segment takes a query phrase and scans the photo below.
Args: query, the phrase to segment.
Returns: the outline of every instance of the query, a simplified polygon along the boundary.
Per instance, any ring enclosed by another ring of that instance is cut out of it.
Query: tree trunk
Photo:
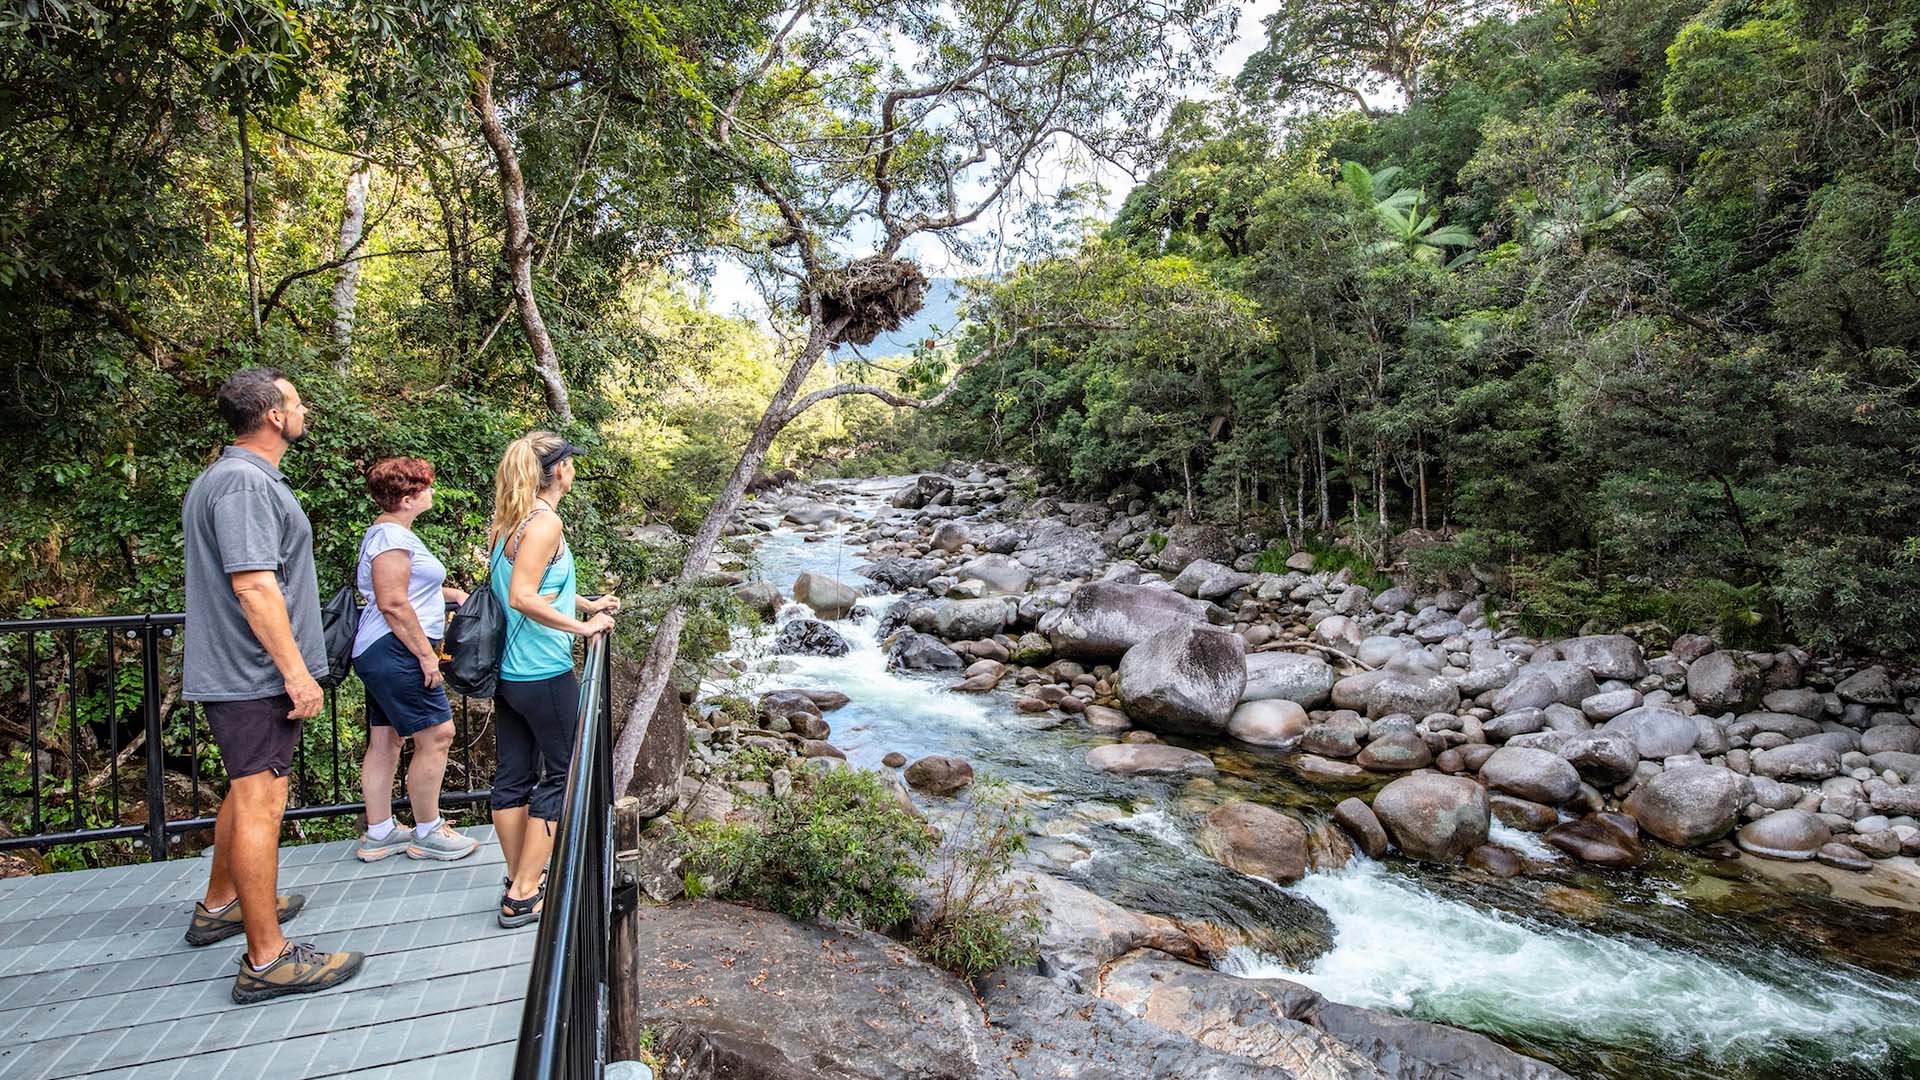
[[[237,111],[237,128],[243,175],[243,209],[245,256],[250,321],[253,337],[258,338],[262,330],[261,294],[254,209],[254,173],[250,142],[248,113],[243,100]]]
[[[562,424],[573,421],[569,395],[562,376],[560,365],[533,290],[532,274],[535,246],[527,219],[525,185],[516,151],[501,122],[492,95],[493,62],[489,58],[471,74],[470,104],[477,115],[482,134],[495,158],[507,228],[507,239],[503,253],[508,262],[515,306],[532,352],[534,367],[544,385],[548,406]]]
[[[725,526],[742,499],[747,486],[785,422],[786,412],[813,366],[846,324],[844,316],[825,327],[814,326],[807,342],[768,405],[721,492],[711,506],[689,545],[685,563],[675,585],[682,589],[692,587],[701,576]],[[631,712],[621,730],[613,752],[615,794],[624,795],[632,781],[635,765],[658,701],[669,686],[686,617],[684,604],[676,602],[663,614],[641,668],[640,684]]]
[[[344,263],[339,270],[332,296],[333,334],[337,351],[336,366],[344,375],[349,364],[361,261],[355,260]],[[361,244],[365,225],[366,200],[370,178],[370,162],[359,158],[347,179],[339,237],[338,258],[348,259]]]
[[[1325,447],[1325,438],[1324,425],[1316,425],[1315,436],[1318,489],[1319,526],[1323,531],[1331,528],[1328,468]]]
[[[1423,530],[1429,528],[1427,490],[1424,445],[1424,435],[1417,435],[1416,451],[1418,470],[1418,496],[1420,525]]]

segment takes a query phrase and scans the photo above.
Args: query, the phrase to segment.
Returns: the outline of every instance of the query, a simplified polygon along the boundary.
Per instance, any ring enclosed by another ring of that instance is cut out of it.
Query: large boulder
[[[1098,995],[1154,1026],[1186,1036],[1207,1047],[1265,1067],[1269,1076],[1306,1080],[1385,1080],[1391,1076],[1361,1054],[1299,1018],[1310,1017],[1320,997],[1304,986],[1278,979],[1248,979],[1175,960],[1145,949],[1120,958],[1101,974]],[[1185,1076],[1156,1069],[1139,1075]]]
[[[1389,839],[1382,825],[1368,804],[1357,798],[1350,797],[1343,800],[1334,807],[1333,817],[1349,834],[1353,840],[1368,857],[1378,859],[1387,854]]]
[[[1497,715],[1529,708],[1543,708],[1553,704],[1578,705],[1581,700],[1598,693],[1598,685],[1586,667],[1576,662],[1560,660],[1550,660],[1524,665],[1509,683],[1495,693],[1490,705]]]
[[[679,693],[664,693],[658,701],[636,759],[634,773],[625,793],[638,799],[638,813],[645,818],[673,809],[679,794],[678,786],[688,762],[689,742],[684,710]],[[631,687],[632,691],[622,694],[616,691],[615,715],[628,716],[639,680],[635,671],[635,678],[615,680],[615,687]]]
[[[1481,779],[1492,789],[1523,799],[1552,806],[1567,802],[1578,792],[1581,780],[1576,768],[1560,755],[1547,750],[1505,746],[1491,754],[1480,769]]]
[[[1008,876],[1016,888],[1024,889],[1033,900],[1040,921],[1035,946],[1041,973],[1069,981],[1076,989],[1090,984],[1104,964],[1138,948],[1151,948],[1169,954],[1197,959],[1200,955],[1194,942],[1169,919],[1133,912],[1087,890],[1047,874],[1030,871],[1016,871]]]
[[[909,630],[899,634],[885,654],[888,670],[929,671],[961,671],[966,665],[960,656],[945,644],[932,636]]]
[[[903,592],[924,587],[932,579],[941,573],[941,567],[931,560],[915,559],[899,556],[887,556],[861,567],[860,572],[871,581],[896,592]]]
[[[1761,751],[1753,757],[1753,770],[1760,775],[1777,780],[1822,780],[1838,775],[1841,769],[1840,753],[1825,746],[1795,743]]]
[[[817,525],[838,520],[849,515],[845,510],[829,504],[814,502],[802,502],[789,509],[785,514],[785,521],[798,525]]]
[[[767,618],[772,618],[786,600],[778,588],[768,581],[753,581],[736,586],[733,591],[742,606]]]
[[[931,505],[940,505],[950,500],[954,487],[953,481],[945,476],[934,474],[924,474],[914,478],[904,487],[888,499],[892,506],[907,509],[918,509]]]
[[[964,758],[948,755],[932,755],[916,760],[907,766],[903,775],[907,784],[915,790],[934,795],[951,795],[971,785],[974,778],[973,768]]]
[[[1249,654],[1246,659],[1247,684],[1242,701],[1285,700],[1293,702],[1306,709],[1318,708],[1329,700],[1336,678],[1335,669],[1318,657],[1285,651],[1268,651]]]
[[[1004,554],[986,554],[963,563],[952,572],[960,580],[980,580],[986,587],[986,596],[1016,595],[1026,592],[1031,578],[1031,572],[1016,560]]]
[[[1408,772],[1427,767],[1433,760],[1431,750],[1422,737],[1410,730],[1383,734],[1367,743],[1354,760],[1356,764],[1371,772]]]
[[[1711,714],[1749,711],[1757,705],[1764,689],[1759,670],[1743,656],[1725,651],[1714,651],[1696,659],[1687,667],[1686,678],[1687,694],[1702,711]]]
[[[1640,757],[1657,762],[1691,750],[1701,734],[1693,718],[1656,706],[1641,706],[1619,714],[1601,726],[1599,731],[1623,736],[1631,741]]]
[[[1820,848],[1832,840],[1831,829],[1817,814],[1798,809],[1785,809],[1761,817],[1742,826],[1736,835],[1736,842],[1742,850],[1763,857],[1793,861],[1812,860]]]
[[[845,655],[851,650],[845,639],[829,625],[816,619],[794,619],[783,625],[771,644],[772,652],[836,657]]]
[[[1270,748],[1291,749],[1311,723],[1305,709],[1293,701],[1282,699],[1244,701],[1234,709],[1227,726],[1227,733],[1236,740]]]
[[[1666,769],[1636,787],[1623,806],[1624,812],[1636,820],[1642,829],[1668,843],[1682,847],[1690,847],[1723,837],[1734,827],[1740,811],[1751,798],[1751,789],[1745,777],[1723,767],[1702,764]]]
[[[1453,862],[1487,840],[1490,828],[1490,811],[1486,789],[1470,778],[1432,773],[1416,773],[1393,780],[1376,795],[1370,807],[1398,848],[1412,858],[1441,863]]]
[[[1638,838],[1638,827],[1634,819],[1622,814],[1604,812],[1588,814],[1576,820],[1557,824],[1547,830],[1543,837],[1546,843],[1584,863],[1613,868],[1626,868],[1638,864],[1644,853]]]
[[[1254,581],[1252,575],[1235,571],[1231,567],[1206,559],[1198,559],[1188,564],[1171,582],[1174,590],[1188,596],[1203,600],[1218,600]]]
[[[1459,692],[1453,680],[1438,673],[1410,655],[1397,657],[1381,670],[1354,675],[1337,681],[1332,690],[1332,701],[1337,708],[1352,709],[1373,718],[1398,713],[1421,716],[1442,712],[1452,712],[1459,704]]]
[[[1024,541],[1014,554],[1019,562],[1037,575],[1045,575],[1064,580],[1092,577],[1109,563],[1109,556],[1097,536],[1083,528],[1053,519],[1047,519],[1034,524],[1027,531]]]
[[[1590,731],[1570,735],[1560,748],[1560,755],[1570,763],[1583,779],[1598,786],[1611,786],[1624,781],[1634,774],[1641,756],[1633,739],[1623,732]]]
[[[908,612],[908,623],[915,629],[950,641],[988,639],[1005,630],[1011,619],[1009,601],[996,597],[966,599],[942,599],[916,605]]]
[[[965,983],[917,958],[908,947],[874,933],[793,921],[774,913],[711,901],[691,901],[651,908],[639,921],[634,980],[635,1021],[653,1032],[660,1057],[689,1063],[679,1076],[699,1080],[749,1076],[764,1080],[890,1080],[906,1075],[929,1080],[968,1080],[999,1075],[1003,1067],[975,997]]]
[[[1060,982],[1028,971],[1005,969],[981,980],[980,995],[1005,1065],[986,1076],[1033,1080],[1136,1080],[1149,1077],[1188,1080],[1270,1080],[1280,1074],[1255,1060],[1210,1049],[1188,1037],[1138,1018],[1116,1004],[1071,990]],[[893,1073],[895,1077],[919,1074]]]
[[[832,620],[844,618],[859,600],[859,593],[851,587],[825,575],[809,571],[798,575],[793,588],[794,598],[811,609],[823,619]]]
[[[1076,588],[1063,607],[1042,617],[1040,627],[1061,657],[1080,660],[1111,660],[1119,657],[1154,634],[1173,626],[1207,623],[1207,605],[1168,589],[1097,581]]]
[[[1194,561],[1203,559],[1222,564],[1232,564],[1237,554],[1233,541],[1224,530],[1214,526],[1198,524],[1176,524],[1166,531],[1167,542],[1154,559],[1154,566],[1161,571],[1177,574]]]
[[[1162,730],[1216,734],[1224,730],[1246,686],[1243,638],[1212,626],[1184,624],[1162,630],[1127,651],[1118,668],[1121,698],[1128,714],[1141,726]]]
[[[1285,885],[1297,880],[1306,873],[1308,840],[1307,829],[1296,819],[1261,805],[1237,800],[1217,806],[1207,816],[1199,837],[1200,846],[1220,862],[1240,872]]]
[[[1649,671],[1640,645],[1631,638],[1621,634],[1578,636],[1542,647],[1554,657],[1579,664],[1587,669],[1596,679],[1632,682],[1645,677]]]
[[[1097,747],[1087,753],[1086,761],[1094,769],[1122,775],[1189,776],[1211,774],[1217,770],[1207,756],[1194,751],[1159,743],[1120,743]]]
[[[1843,701],[1873,708],[1892,708],[1898,704],[1898,697],[1886,667],[1874,666],[1861,670],[1841,681],[1835,686],[1835,691]]]
[[[1363,1008],[1326,1001],[1315,1008],[1311,1021],[1316,1027],[1375,1062],[1387,1076],[1407,1080],[1573,1080],[1567,1073],[1546,1063],[1511,1051],[1485,1036],[1473,1032]]]

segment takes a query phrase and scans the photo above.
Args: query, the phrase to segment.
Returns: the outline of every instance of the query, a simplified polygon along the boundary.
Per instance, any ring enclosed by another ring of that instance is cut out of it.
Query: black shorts
[[[389,633],[374,642],[353,661],[354,670],[360,677],[366,692],[366,714],[369,727],[390,726],[402,737],[410,737],[426,729],[451,720],[450,704],[442,685],[427,689],[417,659],[396,635]]]
[[[265,771],[282,778],[290,771],[295,749],[301,737],[304,721],[288,719],[288,714],[293,708],[292,698],[285,693],[266,698],[232,701],[211,701],[203,703],[209,726],[229,779],[236,779]]]

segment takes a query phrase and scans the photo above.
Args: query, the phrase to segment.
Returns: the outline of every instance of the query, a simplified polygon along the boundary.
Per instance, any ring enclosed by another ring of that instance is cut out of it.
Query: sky
[[[721,256],[715,263],[706,289],[708,304],[715,311],[728,314],[744,314],[760,322],[765,316],[765,307],[753,282],[741,264]],[[1278,6],[1278,0],[1252,0],[1241,5],[1235,40],[1222,52],[1215,65],[1214,78],[1219,81],[1230,80],[1264,41],[1263,19]],[[953,277],[978,272],[985,267],[957,262],[942,243],[924,235],[909,242],[905,255],[918,260],[929,277]],[[1125,173],[1101,164],[1088,175],[1062,177],[1063,181],[1097,180],[1106,187],[1106,215],[1116,212],[1133,184]],[[991,212],[963,231],[968,236],[991,240],[1000,224]],[[1194,87],[1188,96],[1203,96],[1206,87]]]

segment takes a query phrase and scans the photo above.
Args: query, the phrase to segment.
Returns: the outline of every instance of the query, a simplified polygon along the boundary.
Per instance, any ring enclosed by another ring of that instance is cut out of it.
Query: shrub
[[[1377,569],[1372,560],[1364,555],[1347,548],[1317,541],[1310,541],[1301,549],[1310,552],[1314,558],[1314,572],[1336,572],[1344,569],[1349,571],[1353,581],[1377,592],[1393,586],[1391,579]],[[1263,550],[1257,558],[1256,572],[1282,574],[1289,572],[1286,563],[1293,551],[1285,545],[1276,545]]]
[[[690,847],[683,861],[689,873],[712,880],[721,894],[798,919],[841,919],[869,929],[887,929],[905,920],[910,912],[909,884],[922,874],[919,862],[934,846],[925,824],[901,807],[878,775],[861,770],[845,768],[799,774],[786,797],[751,799],[760,819],[758,827],[700,825],[690,831]]]
[[[1759,585],[1737,586],[1711,577],[1664,585],[1638,578],[1588,572],[1574,555],[1552,557],[1513,565],[1510,611],[1524,632],[1542,638],[1578,632],[1589,623],[1605,629],[1652,625],[1667,635],[1696,632],[1712,634],[1730,646],[1759,647],[1776,637],[1778,628],[1766,612],[1765,590]]]
[[[916,929],[916,946],[928,960],[967,979],[1033,957],[1040,920],[1031,885],[1008,878],[1014,857],[1025,850],[1030,819],[1002,781],[983,779],[975,784],[971,801],[956,821],[950,824],[936,856],[931,874],[937,886],[931,911]]]

